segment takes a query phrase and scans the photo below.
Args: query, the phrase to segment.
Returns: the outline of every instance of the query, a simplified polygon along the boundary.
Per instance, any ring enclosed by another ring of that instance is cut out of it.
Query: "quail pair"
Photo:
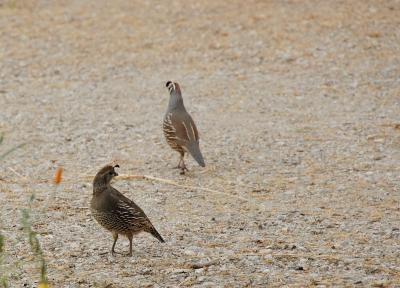
[[[161,242],[165,242],[141,208],[110,185],[111,180],[118,175],[115,170],[119,165],[112,166],[108,165],[100,170],[96,175],[93,182],[93,195],[90,206],[92,214],[98,223],[112,233],[114,241],[111,250],[112,255],[116,254],[115,247],[119,235],[124,235],[129,239],[130,245],[128,256],[132,256],[132,242],[133,236],[141,232],[148,232]],[[184,159],[185,153],[189,153],[197,162],[200,166],[205,167],[204,159],[199,147],[199,135],[195,124],[192,118],[185,108],[179,84],[169,81],[165,84],[170,93],[168,108],[163,121],[163,131],[166,139],[171,148],[180,154],[180,159],[177,168],[181,170],[181,174],[185,174],[188,170],[185,164]]]
[[[184,161],[184,157],[185,153],[189,153],[196,161],[200,166],[205,167],[205,163],[199,146],[199,134],[195,124],[192,118],[185,108],[179,84],[169,81],[165,84],[170,93],[170,97],[167,111],[164,117],[163,128],[164,135],[169,146],[180,154],[180,160],[176,168],[181,169],[181,174],[185,174],[185,171],[188,171]]]

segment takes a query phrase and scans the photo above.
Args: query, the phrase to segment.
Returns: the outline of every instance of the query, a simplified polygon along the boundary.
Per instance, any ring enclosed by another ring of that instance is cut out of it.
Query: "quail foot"
[[[120,165],[110,166],[112,165],[107,165],[100,170],[96,175],[93,182],[93,195],[90,206],[92,214],[98,223],[106,229],[111,232],[114,240],[111,251],[112,255],[116,254],[115,247],[119,235],[124,235],[129,239],[130,245],[128,256],[132,256],[132,240],[133,236],[141,232],[147,232],[151,234],[161,242],[165,241],[154,227],[146,215],[141,208],[110,185],[110,181],[116,176],[118,175],[114,169]]]
[[[165,84],[170,93],[170,97],[167,111],[164,117],[163,128],[164,135],[169,146],[180,154],[180,160],[176,168],[180,169],[182,175],[188,170],[185,164],[184,159],[185,153],[189,153],[196,161],[200,166],[205,167],[205,163],[199,146],[199,135],[195,124],[192,118],[185,108],[179,84],[169,81]]]

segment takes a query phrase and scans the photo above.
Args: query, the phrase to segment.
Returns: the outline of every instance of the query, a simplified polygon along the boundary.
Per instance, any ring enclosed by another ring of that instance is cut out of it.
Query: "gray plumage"
[[[96,175],[93,182],[93,195],[90,206],[92,214],[99,224],[108,230],[113,234],[114,242],[111,250],[112,254],[116,253],[114,249],[119,235],[120,234],[127,236],[130,242],[130,248],[129,255],[132,255],[132,241],[133,235],[143,232],[147,232],[151,234],[161,242],[164,242],[163,238],[159,234],[141,208],[110,185],[112,178],[118,175],[115,171],[115,167],[120,167],[117,165],[113,167],[108,165],[102,168]]]
[[[180,155],[180,160],[177,168],[181,169],[183,175],[186,169],[187,170],[184,160],[185,153],[188,152],[196,161],[200,166],[205,167],[205,163],[199,146],[199,136],[197,128],[192,118],[185,108],[179,84],[169,81],[165,84],[170,93],[170,97],[168,106],[163,123],[163,131],[167,142],[173,150],[177,151]]]

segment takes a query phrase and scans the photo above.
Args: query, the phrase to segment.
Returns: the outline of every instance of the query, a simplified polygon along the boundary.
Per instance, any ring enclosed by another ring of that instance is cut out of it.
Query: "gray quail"
[[[119,165],[112,166],[108,165],[100,170],[96,175],[93,182],[93,195],[90,206],[92,214],[99,224],[111,232],[113,236],[114,240],[111,251],[112,255],[116,253],[114,249],[118,238],[118,234],[125,235],[129,239],[130,245],[129,256],[132,256],[132,241],[133,235],[143,232],[147,232],[151,234],[161,242],[164,242],[163,238],[159,234],[141,208],[110,185],[112,178],[119,175],[115,171],[115,167],[119,167]]]
[[[195,124],[192,118],[186,110],[184,105],[180,87],[178,83],[169,81],[165,84],[170,93],[170,97],[168,107],[163,122],[163,131],[167,142],[172,149],[180,153],[180,160],[176,168],[181,169],[181,174],[185,174],[185,170],[188,170],[184,162],[184,156],[187,151],[193,157],[200,166],[205,167],[204,160],[199,145],[199,135]]]

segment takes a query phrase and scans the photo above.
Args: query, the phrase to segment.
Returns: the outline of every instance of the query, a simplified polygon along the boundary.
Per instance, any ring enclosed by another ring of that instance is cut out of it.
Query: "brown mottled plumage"
[[[167,142],[172,149],[180,153],[180,160],[177,168],[181,169],[181,174],[184,174],[187,169],[184,160],[185,153],[188,152],[197,162],[200,166],[205,167],[204,160],[199,145],[199,135],[195,124],[192,118],[185,108],[179,84],[169,81],[165,84],[170,93],[169,105],[163,121],[163,131]]]
[[[91,202],[91,210],[92,214],[99,224],[111,232],[113,236],[114,240],[111,251],[112,254],[116,253],[114,250],[119,234],[126,235],[130,242],[129,256],[132,256],[132,241],[133,235],[143,232],[147,232],[151,234],[161,242],[164,242],[163,238],[159,234],[141,208],[110,185],[112,178],[118,175],[115,171],[115,167],[119,167],[119,165],[112,166],[108,165],[100,170],[96,175],[93,182],[93,196]]]

